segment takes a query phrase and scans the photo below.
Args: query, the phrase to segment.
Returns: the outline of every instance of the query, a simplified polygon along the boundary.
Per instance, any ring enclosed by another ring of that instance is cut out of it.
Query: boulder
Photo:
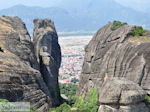
[[[133,82],[123,78],[113,78],[106,80],[102,85],[102,86],[99,91],[100,91],[99,94],[99,101],[100,103],[109,104],[113,104],[117,105],[118,104],[127,105],[137,103],[143,101],[145,99],[146,93],[142,88]]]
[[[102,84],[102,88],[99,91],[99,105],[100,103],[99,111],[97,112],[148,112],[150,111],[149,109],[144,102],[145,97],[147,93],[143,90],[140,86],[133,82],[123,78],[110,78],[112,79],[108,79]]]
[[[61,100],[59,88],[58,79],[58,73],[61,62],[61,52],[60,47],[58,43],[58,37],[55,29],[54,24],[51,20],[47,19],[35,19],[34,22],[34,29],[33,40],[35,51],[36,56],[40,66],[40,71],[43,77],[44,81],[49,89],[51,95],[52,103],[53,106],[56,106],[60,104]]]
[[[139,103],[141,104],[134,105],[124,106],[120,106],[118,109],[118,106],[108,105],[101,105],[99,108],[98,112],[149,112],[150,111],[147,106],[143,103]]]

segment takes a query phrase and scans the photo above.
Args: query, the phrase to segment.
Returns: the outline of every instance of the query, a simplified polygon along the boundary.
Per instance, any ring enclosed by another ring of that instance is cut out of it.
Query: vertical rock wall
[[[135,28],[135,26],[124,25],[121,27],[113,31],[111,28],[113,27],[114,23],[109,23],[99,30],[92,39],[89,43],[85,50],[85,56],[83,65],[82,69],[82,73],[78,91],[77,92],[78,96],[80,94],[86,94],[89,89],[93,86],[95,86],[99,89],[104,81],[108,78],[117,77],[123,77],[140,85],[144,90],[150,94],[150,38],[147,34],[147,36],[135,37],[130,36],[130,34]]]
[[[55,29],[54,24],[51,20],[47,19],[35,19],[34,22],[34,28],[33,41],[35,49],[35,53],[38,61],[40,65],[40,71],[44,80],[44,81],[49,89],[51,96],[52,101],[52,105],[55,106],[60,104],[60,95],[58,81],[58,73],[61,62],[61,52],[60,47],[58,43],[58,37]]]
[[[36,109],[40,110],[40,112],[48,112],[49,109],[52,105],[51,96],[47,86],[46,85],[40,72],[39,73],[40,67],[37,61],[34,51],[34,47],[31,41],[31,39],[28,33],[24,23],[17,17],[0,17],[0,45],[4,52],[0,52],[0,99],[6,99],[13,102],[20,101],[30,102]]]

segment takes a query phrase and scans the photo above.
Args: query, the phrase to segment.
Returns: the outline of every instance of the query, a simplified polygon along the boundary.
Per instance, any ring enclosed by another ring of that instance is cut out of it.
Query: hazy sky
[[[49,7],[57,5],[60,1],[64,1],[62,0],[0,0],[0,9],[2,9],[14,6],[15,5],[21,4],[31,6],[38,6],[45,7]],[[125,6],[132,8],[136,10],[148,12],[150,13],[150,0],[113,0]],[[94,0],[93,1],[94,3]]]
[[[140,11],[142,11],[150,13],[150,0],[114,0],[117,2],[123,5],[134,9]]]

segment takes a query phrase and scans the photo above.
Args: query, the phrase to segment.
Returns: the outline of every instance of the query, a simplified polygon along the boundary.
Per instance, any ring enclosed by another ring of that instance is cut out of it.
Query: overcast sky
[[[0,9],[8,8],[13,6],[16,5],[21,4],[29,6],[36,6],[47,7],[56,6],[60,1],[64,1],[62,0],[0,0]],[[125,6],[135,9],[135,10],[149,12],[150,14],[150,0],[113,0]],[[93,1],[94,3],[94,0]]]

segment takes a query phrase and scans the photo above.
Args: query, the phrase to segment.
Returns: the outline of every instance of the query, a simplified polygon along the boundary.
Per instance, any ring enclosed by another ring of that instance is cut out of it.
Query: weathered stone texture
[[[36,56],[38,61],[40,65],[40,71],[43,77],[45,82],[48,87],[52,97],[52,105],[55,106],[59,105],[60,103],[61,98],[60,95],[58,81],[58,73],[61,61],[61,52],[60,47],[58,43],[58,37],[55,29],[54,24],[51,20],[47,19],[35,19],[34,22],[34,36],[33,41],[35,49]]]
[[[34,53],[34,48],[29,35],[27,31],[24,23],[17,17],[1,17],[0,20],[0,45],[2,48],[4,52],[0,52],[0,99],[7,99],[7,100],[16,102],[17,101],[21,101],[30,102],[34,107],[35,108],[40,110],[40,112],[47,112],[50,107],[51,107],[51,103],[50,94],[48,89],[39,71],[39,65],[36,59],[36,57]]]
[[[83,65],[82,69],[82,73],[78,91],[77,90],[77,95],[82,94],[86,94],[89,89],[94,86],[95,86],[99,89],[104,81],[105,78],[118,77],[123,77],[136,83],[140,85],[144,90],[150,94],[150,41],[145,41],[150,39],[148,38],[150,37],[131,37],[130,34],[135,28],[135,26],[132,26],[124,25],[116,30],[114,31],[111,30],[113,23],[109,23],[98,31],[92,39],[87,46],[85,50],[85,56]],[[140,38],[144,38],[143,40]]]
[[[107,79],[102,85],[102,86],[99,91],[99,105],[100,103],[99,111],[97,112],[149,112],[150,110],[146,104],[144,102],[145,97],[147,93],[141,88],[138,84],[134,83],[133,82],[123,78],[110,78],[112,79]]]

